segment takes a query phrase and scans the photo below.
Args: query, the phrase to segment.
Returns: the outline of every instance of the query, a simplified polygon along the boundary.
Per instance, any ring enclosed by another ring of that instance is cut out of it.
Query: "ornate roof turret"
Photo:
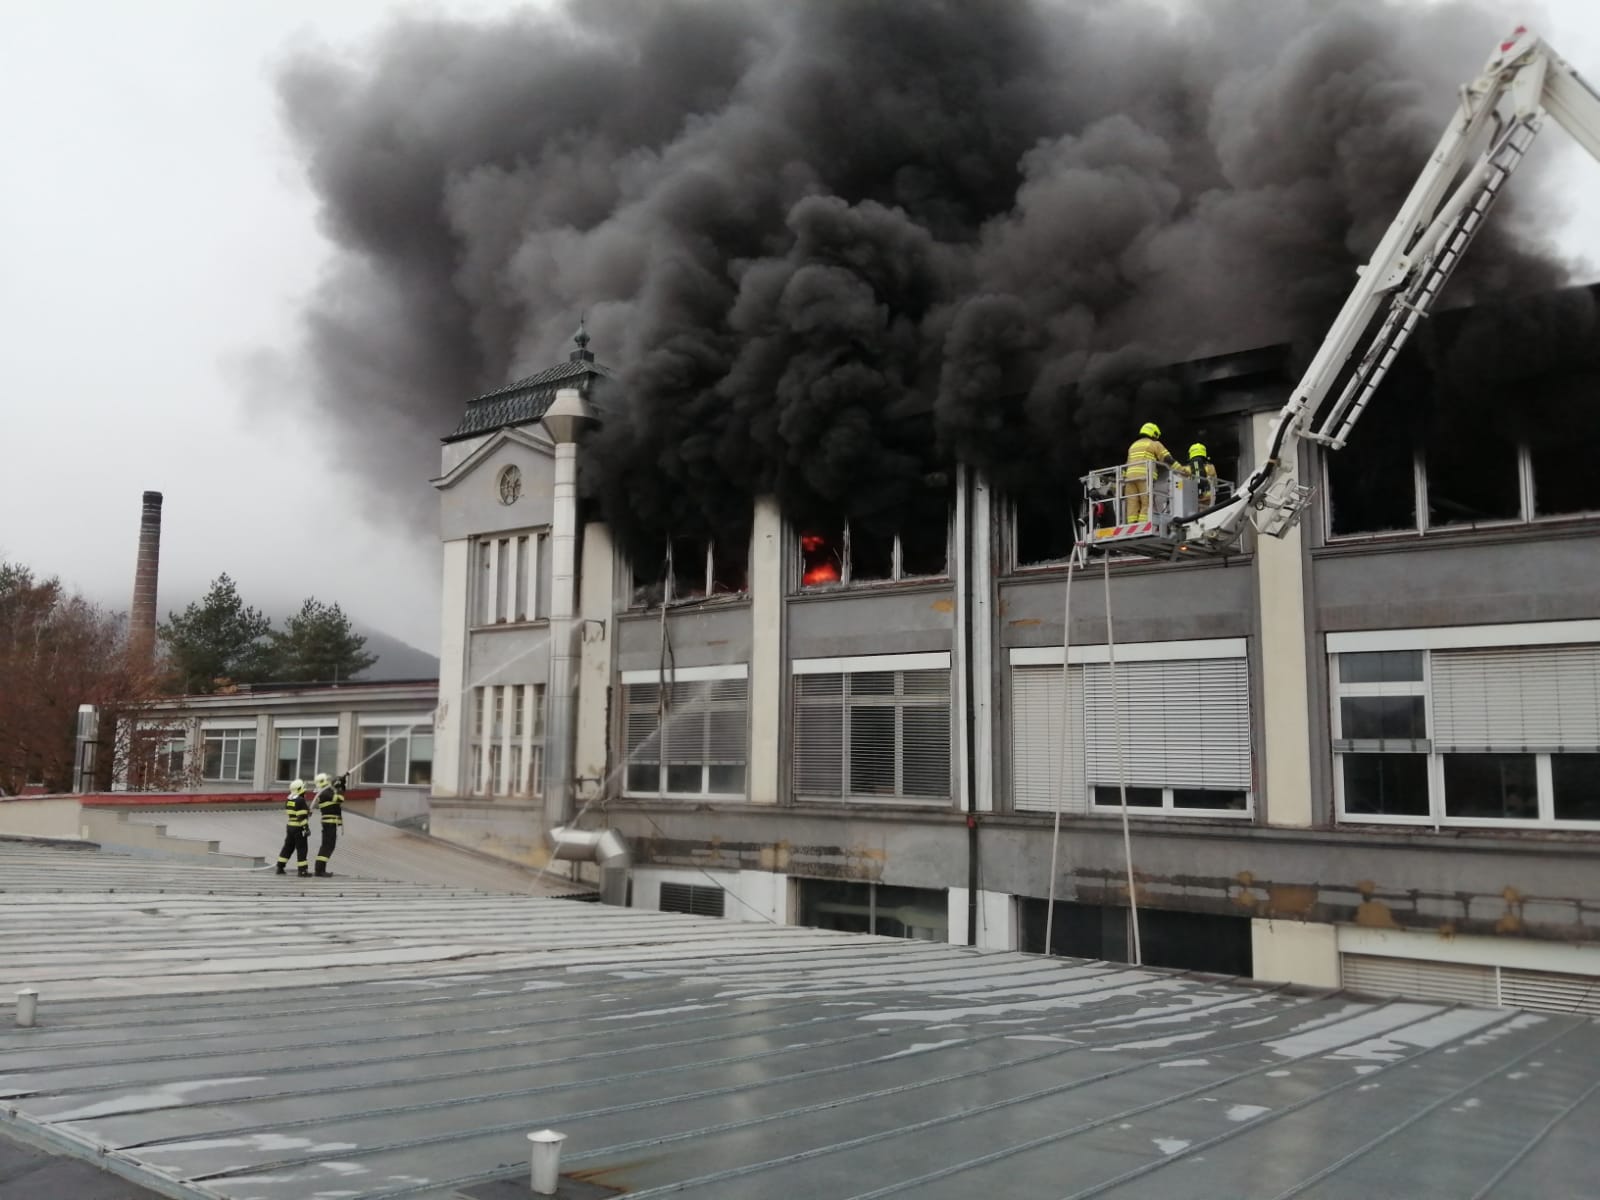
[[[527,376],[470,400],[459,424],[443,441],[450,442],[491,432],[501,428],[534,424],[540,421],[548,410],[559,388],[575,387],[590,397],[596,383],[607,384],[615,377],[611,369],[595,360],[594,354],[587,349],[590,337],[582,319],[573,340],[577,347],[567,361]]]

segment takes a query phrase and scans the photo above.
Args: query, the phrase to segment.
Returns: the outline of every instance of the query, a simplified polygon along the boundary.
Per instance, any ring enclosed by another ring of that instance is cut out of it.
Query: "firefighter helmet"
[[[290,789],[290,796],[296,796],[301,795],[305,790],[306,786],[303,780],[299,779],[295,779],[291,784]]]
[[[1188,454],[1190,459],[1208,457],[1206,445],[1196,442],[1189,447]]]
[[[1141,426],[1140,431],[1141,435],[1152,438],[1158,438],[1162,435],[1159,426],[1153,422],[1147,422]]]
[[[315,780],[315,784],[318,789],[327,788],[330,784],[330,778],[328,774],[324,772],[316,775]]]

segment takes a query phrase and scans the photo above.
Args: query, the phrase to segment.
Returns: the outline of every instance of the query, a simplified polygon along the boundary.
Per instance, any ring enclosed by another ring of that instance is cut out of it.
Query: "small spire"
[[[591,339],[586,328],[586,319],[584,315],[580,315],[580,322],[573,340],[578,348],[569,355],[570,361],[581,361],[590,362],[594,361],[594,355],[586,349]]]

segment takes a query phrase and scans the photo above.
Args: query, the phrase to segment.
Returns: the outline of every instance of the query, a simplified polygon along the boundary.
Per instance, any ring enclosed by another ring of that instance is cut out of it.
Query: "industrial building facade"
[[[958,466],[897,534],[791,522],[770,499],[753,503],[747,545],[674,540],[652,563],[630,564],[557,478],[561,442],[581,459],[581,430],[549,431],[540,419],[553,403],[604,410],[611,377],[581,346],[569,363],[474,401],[443,453],[444,617],[432,808],[491,848],[538,862],[543,829],[566,822],[617,829],[633,848],[633,904],[1042,951],[1049,896],[1054,951],[1126,959],[1133,945],[1121,818],[1125,786],[1143,960],[1158,965],[1549,1006],[1600,1007],[1600,507],[1547,445],[1497,441],[1466,464],[1381,422],[1334,461],[1306,455],[1298,469],[1318,497],[1302,526],[1225,561],[1094,561],[1070,573],[1065,559],[1078,488],[1064,480],[1057,512],[1021,505]],[[1196,408],[1225,476],[1257,462],[1289,382],[1276,355],[1248,354],[1207,362]]]

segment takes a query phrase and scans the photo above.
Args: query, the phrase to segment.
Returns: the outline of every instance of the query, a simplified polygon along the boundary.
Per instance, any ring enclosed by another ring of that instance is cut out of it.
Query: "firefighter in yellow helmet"
[[[1159,466],[1176,467],[1176,461],[1160,441],[1161,431],[1154,422],[1147,422],[1140,427],[1140,436],[1130,446],[1123,474],[1124,524],[1142,523],[1150,518],[1152,487]]]
[[[320,815],[322,836],[315,862],[315,876],[329,876],[328,864],[335,849],[343,822],[342,815],[346,784],[346,777],[341,775],[331,779],[324,773],[315,777],[319,788],[316,798],[316,807]]]
[[[1199,482],[1199,505],[1201,509],[1209,508],[1215,503],[1217,473],[1214,465],[1209,458],[1206,445],[1196,442],[1188,448],[1188,466],[1191,473]]]
[[[304,781],[297,779],[292,782],[286,801],[286,836],[277,861],[276,874],[284,874],[292,855],[298,855],[298,875],[308,876],[309,834],[309,821],[310,811]]]

